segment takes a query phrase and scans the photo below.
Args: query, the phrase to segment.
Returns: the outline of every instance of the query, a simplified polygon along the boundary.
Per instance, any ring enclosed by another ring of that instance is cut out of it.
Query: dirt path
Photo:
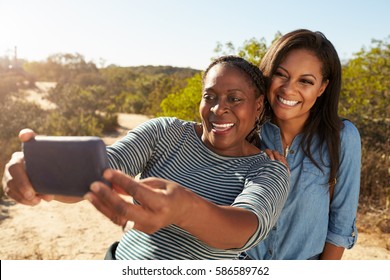
[[[121,228],[115,225],[99,212],[94,209],[92,205],[87,202],[83,202],[71,205],[57,202],[43,203],[33,207],[16,204],[9,200],[1,201],[0,228],[0,259],[57,259],[61,260],[82,259],[98,260],[104,258],[104,254],[108,246],[113,242],[120,239],[122,232]],[[389,235],[385,236],[377,234],[360,233],[358,242],[354,248],[345,252],[343,260],[390,260],[390,251],[383,247]]]
[[[120,139],[127,134],[128,131],[134,128],[138,125],[148,120],[149,119],[148,117],[144,115],[134,114],[127,114],[119,113],[118,115],[118,119],[119,127],[116,133],[103,137],[104,142],[108,145],[109,145],[113,144],[116,140]]]
[[[33,207],[16,204],[10,200],[2,200],[0,204],[0,260],[10,259],[87,259],[95,260],[103,259],[107,247],[113,242],[120,239],[122,232],[121,228],[115,225],[99,212],[94,209],[92,205],[87,202],[83,202],[71,205],[57,202],[43,202],[37,206]],[[354,248],[346,251],[343,259],[390,260],[390,251],[389,234],[360,233],[358,242]],[[117,134],[103,137],[107,144],[111,144],[117,139],[123,136],[129,130],[148,119],[146,116],[119,114],[120,129]]]

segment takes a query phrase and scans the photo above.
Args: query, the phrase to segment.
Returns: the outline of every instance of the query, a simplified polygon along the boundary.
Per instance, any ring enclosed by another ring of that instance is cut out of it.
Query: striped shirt
[[[286,200],[289,187],[288,169],[281,163],[277,161],[271,161],[264,152],[252,156],[234,157],[221,156],[208,149],[197,135],[195,131],[195,123],[179,120],[175,118],[156,118],[144,123],[128,133],[126,137],[107,148],[110,166],[132,176],[140,174],[140,178],[157,177],[174,181],[206,199],[218,205],[228,205],[244,208],[256,214],[259,221],[257,230],[242,248],[234,248],[226,250],[211,247],[199,240],[188,232],[174,225],[163,228],[151,235],[135,230],[131,230],[125,233],[116,250],[116,259],[234,259],[243,251],[253,247],[264,239],[276,221]]]

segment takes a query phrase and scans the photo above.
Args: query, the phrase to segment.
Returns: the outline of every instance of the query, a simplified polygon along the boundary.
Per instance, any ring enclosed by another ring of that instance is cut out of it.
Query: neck
[[[279,127],[283,144],[283,149],[286,149],[287,146],[291,146],[291,144],[293,140],[296,136],[297,135],[302,132],[304,125],[305,124],[301,124],[295,120],[282,120],[274,118],[274,123]]]

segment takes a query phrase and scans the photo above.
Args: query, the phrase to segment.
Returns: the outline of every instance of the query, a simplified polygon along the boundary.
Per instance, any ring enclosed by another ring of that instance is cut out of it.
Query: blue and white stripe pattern
[[[216,249],[205,244],[189,233],[174,225],[166,227],[151,235],[134,230],[128,231],[119,243],[116,253],[116,259],[234,259],[241,252],[254,246],[264,238],[275,223],[286,199],[289,187],[289,180],[287,168],[281,163],[277,161],[272,161],[263,153],[251,156],[239,157],[228,157],[219,155],[209,150],[196,135],[194,123],[171,118],[156,118],[145,123],[130,131],[126,137],[107,148],[111,167],[122,171],[132,176],[141,173],[141,178],[156,177],[172,180],[191,190],[195,193],[218,205],[230,205],[247,209],[255,213],[260,221],[257,231],[242,248],[235,248],[227,250]]]

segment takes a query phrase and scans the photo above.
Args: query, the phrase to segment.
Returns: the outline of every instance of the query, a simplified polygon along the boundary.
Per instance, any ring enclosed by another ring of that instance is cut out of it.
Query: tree
[[[160,106],[162,112],[158,115],[163,116],[171,116],[186,120],[195,121],[200,122],[199,109],[199,104],[201,99],[202,87],[202,74],[198,73],[188,80],[186,87],[180,90],[171,93],[162,101]]]
[[[112,119],[116,118],[115,108],[111,103],[110,97],[105,87],[100,85],[94,85],[83,88],[75,84],[66,84],[60,86],[58,85],[51,91],[48,97],[50,101],[57,105],[57,109],[51,112],[47,129],[47,133],[55,134],[76,135],[101,135],[103,131],[111,127],[117,123]]]
[[[149,115],[157,115],[162,113],[160,105],[163,100],[167,97],[169,93],[176,92],[185,87],[188,79],[184,79],[176,76],[178,75],[173,74],[172,76],[166,76],[154,82],[152,90],[148,96],[149,103],[148,101],[149,106],[146,110],[145,113]]]
[[[389,134],[390,128],[390,53],[389,36],[388,40],[372,40],[373,46],[367,50],[363,49],[343,66],[342,87],[339,111],[341,115],[348,118],[358,127],[362,140],[362,158],[361,189],[362,199],[378,208],[386,208],[390,203],[389,167],[390,163],[390,138]],[[188,81],[187,87],[182,90],[173,92],[161,102],[162,115],[169,116],[175,116],[182,119],[199,121],[198,107],[200,98],[201,86],[201,76],[199,75]],[[230,42],[223,45],[219,41],[214,51],[219,55],[237,55],[246,59],[258,66],[268,47],[263,37],[259,40],[253,38],[244,42],[242,47],[237,48]],[[275,36],[275,40],[282,35],[279,31]]]
[[[45,111],[37,105],[33,103],[21,101],[20,99],[16,99],[13,93],[10,93],[7,97],[0,102],[0,145],[1,149],[0,158],[0,178],[2,178],[5,164],[10,158],[13,152],[20,150],[21,145],[17,135],[20,130],[27,127],[33,129],[38,133],[42,132],[42,127],[44,127],[47,119],[47,115]],[[0,199],[3,193],[2,186],[0,186]]]
[[[187,85],[183,90],[175,91],[168,95],[160,104],[161,110],[160,116],[173,116],[187,120],[200,121],[199,111],[199,105],[202,89],[202,77],[200,73],[193,75],[193,78],[189,79]],[[232,42],[228,42],[224,45],[219,42],[214,50],[217,54],[217,58],[222,55],[237,55],[246,59],[258,66],[261,59],[264,55],[267,49],[265,38],[258,39],[252,38],[250,40],[246,40],[243,46],[236,49]],[[280,32],[275,35],[275,39],[280,37]]]
[[[236,55],[241,57],[251,62],[255,65],[259,65],[262,58],[265,54],[268,48],[264,37],[259,39],[253,38],[247,40],[246,39],[241,47],[236,48],[232,42],[228,42],[223,45],[222,43],[218,42],[214,52],[218,54],[218,57],[222,55]],[[276,32],[273,42],[281,36],[281,32]]]
[[[388,42],[389,37],[387,40],[372,40],[372,46],[368,50],[362,49],[350,60],[343,66],[343,85],[340,100],[340,114],[352,120],[357,126],[361,135],[362,143],[361,199],[378,208],[384,208],[388,207],[390,200],[389,168],[390,164],[390,138],[389,134],[390,128],[390,46]]]
[[[24,67],[27,72],[35,76],[36,80],[47,81],[52,81],[62,83],[72,82],[73,79],[81,73],[97,73],[98,70],[95,64],[91,62],[86,62],[84,58],[81,54],[59,53],[51,55],[47,58],[45,62],[37,62],[25,63]]]
[[[379,40],[372,40],[373,46],[368,50],[363,49],[354,55],[356,56],[348,62],[343,68],[343,85],[341,97],[341,101],[340,114],[355,118],[360,123],[372,122],[372,121],[384,123],[389,118],[390,106],[390,46],[388,42]]]

